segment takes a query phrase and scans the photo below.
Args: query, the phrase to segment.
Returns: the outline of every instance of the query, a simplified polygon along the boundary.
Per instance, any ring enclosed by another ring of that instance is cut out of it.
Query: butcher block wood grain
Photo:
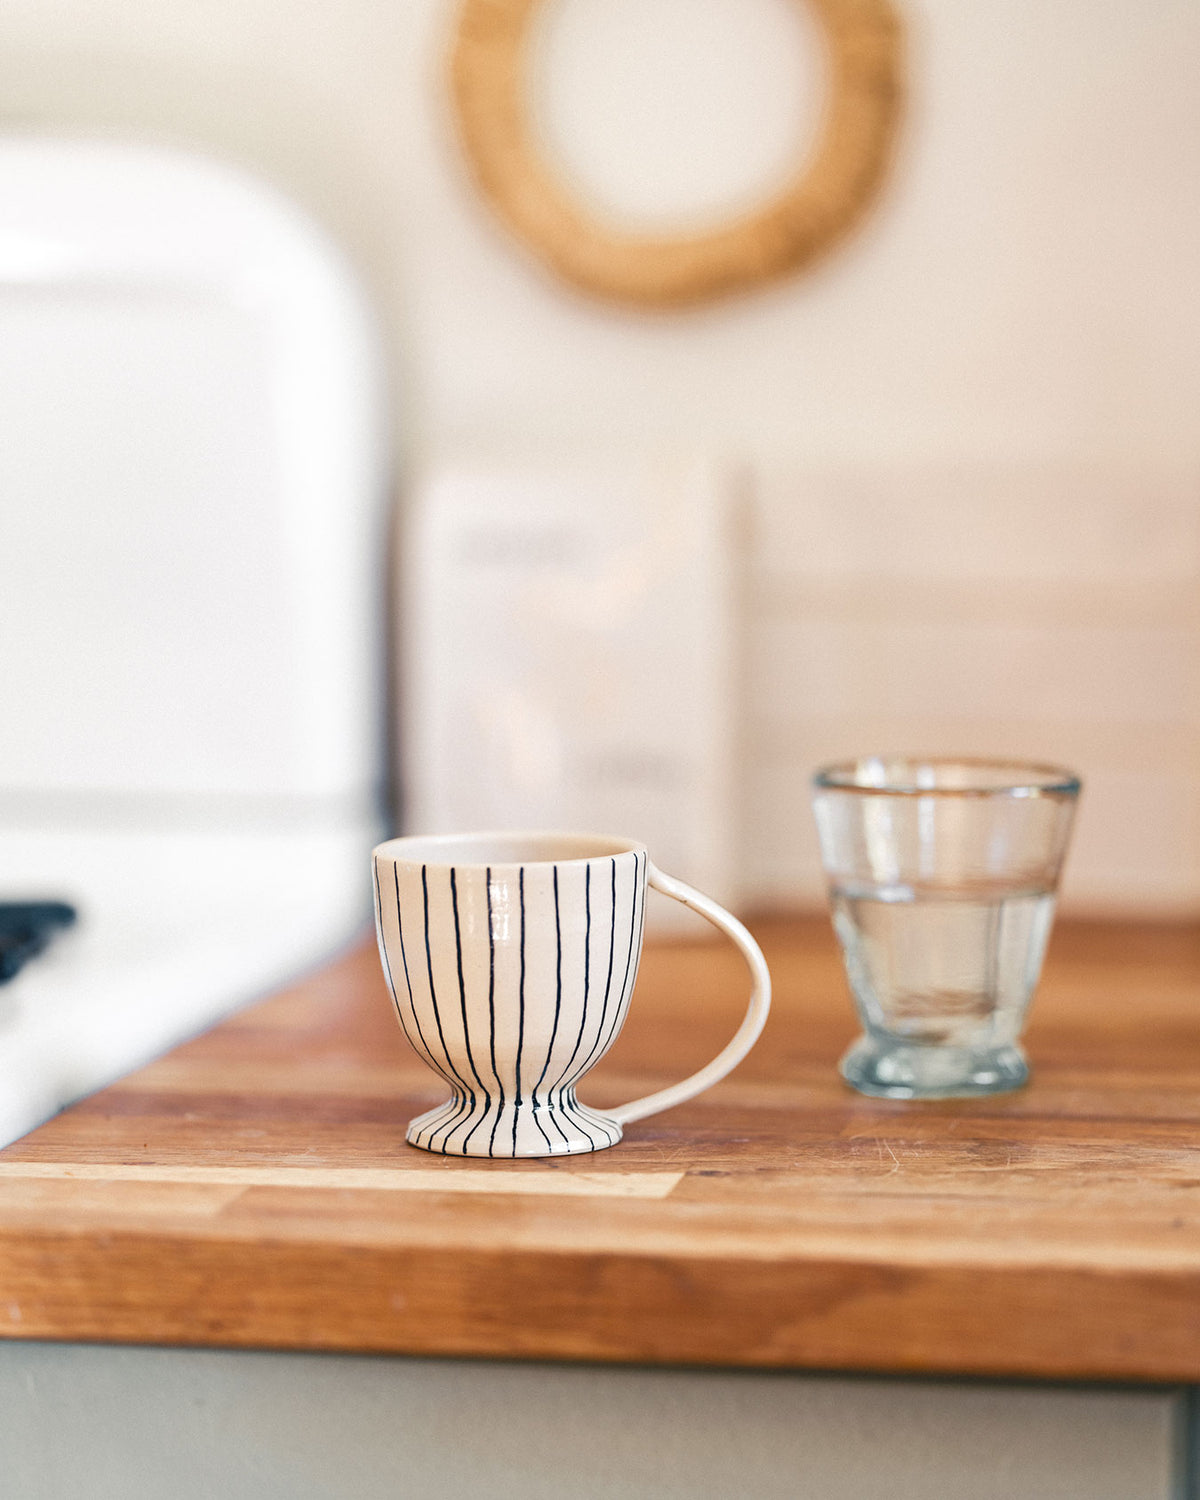
[[[1135,1381],[1200,1381],[1200,930],[1169,927],[1059,926],[1027,1036],[1034,1082],[1007,1098],[917,1105],[864,1099],[842,1085],[834,1065],[856,1028],[827,922],[778,918],[754,924],[776,978],[776,1005],[760,1045],[731,1078],[691,1103],[633,1126],[617,1148],[578,1159],[494,1163],[427,1156],[403,1144],[406,1120],[439,1099],[438,1081],[413,1057],[396,1025],[370,944],[85,1101],[0,1153],[0,1330],[6,1337]],[[650,947],[626,1031],[585,1091],[601,1107],[661,1086],[701,1064],[733,1030],[745,1002],[745,971],[733,950],[707,944]]]

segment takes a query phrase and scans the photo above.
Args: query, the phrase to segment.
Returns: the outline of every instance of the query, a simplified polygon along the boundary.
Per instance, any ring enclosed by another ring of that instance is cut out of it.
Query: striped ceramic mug
[[[572,834],[472,834],[394,839],[379,845],[373,856],[377,927],[383,966],[400,1024],[418,1055],[451,1086],[449,1101],[411,1121],[406,1138],[414,1147],[454,1156],[523,1157],[591,1152],[619,1142],[624,1124],[680,1103],[724,1077],[749,1051],[765,1023],[770,1001],[770,978],[760,949],[743,925],[709,898],[656,870],[643,846],[631,840]],[[625,1019],[640,958],[647,883],[695,910],[732,938],[752,970],[753,988],[745,1018],[731,1042],[705,1068],[679,1083],[603,1114],[578,1102],[575,1086],[612,1045]]]

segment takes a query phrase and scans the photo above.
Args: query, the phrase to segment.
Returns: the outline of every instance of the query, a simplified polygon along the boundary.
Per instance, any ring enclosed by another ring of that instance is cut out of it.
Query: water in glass
[[[1055,893],[1044,890],[920,890],[908,886],[836,886],[831,894],[834,924],[843,949],[848,975],[868,1033],[883,1034],[897,1042],[973,1049],[1015,1042],[1039,975],[1054,915]]]

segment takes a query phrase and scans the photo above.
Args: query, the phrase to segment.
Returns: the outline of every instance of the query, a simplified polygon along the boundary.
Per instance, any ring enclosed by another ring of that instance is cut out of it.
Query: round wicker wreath
[[[888,0],[798,0],[813,11],[828,47],[830,86],[825,117],[815,145],[780,192],[757,209],[704,233],[646,237],[613,230],[584,209],[547,163],[537,145],[526,97],[526,57],[532,25],[542,0],[464,0],[451,54],[451,90],[465,154],[479,187],[511,231],[560,276],[587,293],[616,302],[653,307],[682,306],[749,289],[791,273],[818,257],[858,222],[880,187],[889,161],[901,105],[901,27]]]

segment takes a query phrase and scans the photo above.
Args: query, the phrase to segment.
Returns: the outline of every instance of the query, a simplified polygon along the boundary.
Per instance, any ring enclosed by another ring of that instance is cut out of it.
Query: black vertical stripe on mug
[[[648,855],[644,855],[641,878],[635,886],[634,903],[637,926],[637,934],[633,947],[632,968],[628,976],[626,991],[615,1034],[620,1030],[628,1013],[636,985],[642,951],[647,893],[646,873],[648,865]]]
[[[580,1052],[587,1026],[590,991],[591,888],[591,862],[585,864],[585,894],[584,975],[580,1025],[573,1049],[555,1084],[548,1093],[549,1100],[554,1101],[557,1094],[557,1108],[570,1112],[576,1125],[586,1133],[593,1146],[614,1144],[614,1139],[609,1128],[604,1129],[604,1139],[598,1143],[591,1127],[592,1122],[581,1113],[575,1113],[577,1104],[572,1085],[578,1074],[572,1074],[572,1069]]]
[[[427,867],[423,865],[421,870],[424,918],[424,936],[430,997],[439,1038],[448,1068],[462,1093],[463,1104],[468,1111],[475,1105],[474,1096],[465,1079],[459,1074],[452,1061],[444,1035],[433,970],[430,933],[428,879]],[[450,1129],[464,1111],[461,1106],[456,1112],[454,1121],[448,1123]],[[429,1148],[434,1149],[433,1143],[437,1133],[436,1131],[429,1136]],[[438,1128],[445,1131],[448,1127],[443,1125]]]
[[[620,1138],[619,1132],[596,1112],[587,1112],[577,1099],[573,1085],[565,1085],[559,1092],[558,1104],[560,1109],[569,1115],[575,1125],[586,1134],[592,1149],[600,1149],[616,1143]],[[591,1130],[594,1124],[602,1134],[602,1139],[598,1140]]]
[[[452,1096],[438,1117],[426,1126],[427,1137],[426,1144],[428,1149],[448,1154],[447,1143],[450,1135],[471,1117],[476,1103],[475,1093],[456,1068],[451,1082]]]
[[[585,864],[585,923],[584,946],[584,978],[580,1025],[574,1046],[566,1065],[548,1095],[552,1099],[557,1091],[560,1106],[563,1102],[563,1091],[581,1047],[587,1024],[590,986],[591,882],[591,863]]]
[[[474,1059],[469,1035],[470,1027],[467,1012],[456,867],[450,867],[450,885],[455,936],[457,974],[464,1044],[469,1067],[483,1097],[483,1107],[478,1119],[472,1125],[462,1142],[461,1155],[467,1155],[470,1140],[491,1109],[491,1093],[484,1084]],[[448,1133],[443,1143],[443,1149],[448,1151],[453,1130]],[[472,1115],[476,1107],[473,1099]]]
[[[522,1101],[520,1097],[520,1051],[525,1044],[525,872],[523,868],[516,873],[517,889],[520,893],[520,982],[517,988],[516,1059],[516,1099],[513,1104],[513,1155],[516,1155],[516,1123],[520,1116]]]
[[[571,1077],[564,1075],[563,1084],[571,1099],[575,1103],[574,1083],[585,1074],[598,1054],[610,1002],[615,952],[617,899],[616,888],[617,860],[613,857],[610,862],[610,935],[609,954],[604,994],[596,1036],[588,1052]],[[621,1131],[598,1115],[597,1120],[607,1134],[607,1144],[614,1144],[620,1139]],[[588,949],[590,963],[590,943]]]
[[[398,865],[393,864],[397,927],[408,996],[409,1006],[420,1040],[421,1048],[430,1065],[453,1087],[453,1081],[442,1064],[437,1061],[425,1037],[415,1003],[404,938],[401,904],[399,889],[399,876]],[[406,1032],[411,1042],[411,1037],[405,1028]]]
[[[591,864],[584,865],[585,887],[584,982],[580,1031],[566,1069],[561,1071],[556,1082],[546,1091],[547,1104],[553,1112],[551,1116],[566,1142],[567,1138],[561,1127],[560,1116],[564,1113],[569,1114],[574,1124],[585,1133],[593,1150],[598,1144],[586,1118],[578,1112],[573,1090],[564,1089],[563,1081],[579,1049],[586,1020],[590,971],[590,886]],[[559,946],[559,992],[561,997],[562,940],[557,901],[556,886],[556,935]]]
[[[631,922],[637,929],[637,938],[631,949],[632,955],[632,969],[627,965],[625,981],[614,1018],[608,1043],[610,1047],[620,1031],[628,1013],[636,983],[643,943],[645,911],[647,896],[645,881],[635,879],[631,911]],[[640,889],[641,898],[640,907],[637,899]],[[648,854],[645,860],[648,866]]]
[[[606,1023],[613,971],[617,924],[616,863],[613,861],[612,910],[612,926],[610,940],[609,970],[606,985],[606,1002],[596,1043],[591,1056],[603,1056],[614,1041],[623,1019],[623,1010],[629,978],[630,958],[633,948],[633,933],[636,920],[637,896],[640,883],[640,866],[638,853],[634,850],[634,870],[631,891],[630,914],[630,938],[626,958],[625,973],[621,989],[618,993],[610,1022]],[[621,1137],[618,1129],[611,1140],[613,1144]]]
[[[611,866],[610,946],[605,991],[596,1038],[576,1076],[582,1076],[589,1068],[598,1055],[600,1043],[603,1034],[610,1001],[615,946],[617,901],[616,886],[617,860],[612,858]]]
[[[591,916],[590,886],[591,864],[586,865],[585,894],[584,982],[583,1009],[579,1034],[574,1051],[563,1076],[566,1080],[581,1045],[586,1028],[590,988],[590,950]],[[606,1123],[598,1122],[603,1130],[605,1141],[599,1144],[615,1144],[620,1134]],[[570,1078],[567,1089],[572,1104],[576,1104],[574,1085],[577,1074]],[[582,1126],[589,1127],[592,1121],[580,1114],[579,1119]],[[591,1139],[590,1127],[588,1133]]]
[[[623,1020],[630,993],[630,972],[632,964],[634,948],[634,937],[637,924],[637,898],[640,881],[640,867],[638,855],[635,850],[634,878],[632,887],[629,926],[629,936],[624,977],[617,1001],[604,1050],[611,1046]]]
[[[590,932],[591,928],[590,889],[591,864],[584,865],[585,881],[584,981],[582,1000],[580,1029],[570,1058],[555,1084],[547,1091],[547,1101],[557,1112],[552,1119],[566,1113],[576,1127],[584,1132],[592,1149],[612,1143],[605,1132],[605,1139],[598,1142],[591,1128],[591,1122],[578,1107],[573,1088],[564,1086],[564,1080],[575,1059],[581,1044],[586,1022],[590,982]]]
[[[403,930],[402,906],[399,889],[399,864],[393,864],[393,870],[397,925],[410,1009],[421,1043],[421,1048],[431,1067],[445,1080],[452,1090],[451,1096],[426,1124],[416,1138],[419,1144],[421,1137],[437,1129],[450,1114],[457,1109],[461,1095],[453,1080],[442,1063],[438,1061],[426,1040],[415,1001]]]
[[[424,1149],[432,1149],[429,1144],[433,1135],[461,1109],[462,1103],[461,1091],[455,1087],[452,1091],[450,1098],[439,1108],[430,1112],[415,1140],[415,1144],[421,1145],[423,1136],[425,1140]]]
[[[526,1008],[525,998],[526,980],[526,933],[525,870],[523,866],[518,871],[521,921],[519,989],[519,1022],[516,1070],[516,1095],[513,1118],[513,1154],[516,1155],[518,1124],[523,1101],[521,1089],[521,1063],[524,1039]],[[546,1145],[549,1153],[552,1149],[550,1141],[537,1118],[533,1112],[534,1122]]]
[[[558,867],[556,863],[552,868],[552,881],[554,905],[556,948],[556,985],[554,1019],[546,1059],[531,1096],[531,1106],[536,1112],[538,1091],[545,1079],[552,1057],[560,1022],[562,999],[562,950]],[[569,1144],[569,1139],[561,1127],[554,1109],[552,1095],[548,1095],[545,1102],[548,1117],[565,1144]]]
[[[374,886],[376,902],[376,913],[381,951],[388,989],[391,996],[397,1019],[410,1044],[414,1045],[402,1012],[393,977],[391,965],[384,939],[382,908],[378,861],[376,857],[373,861]]]
[[[648,855],[643,855],[644,863],[639,864],[639,858],[635,851],[634,876],[631,894],[630,917],[630,940],[626,960],[625,974],[604,1051],[611,1046],[620,1030],[628,1010],[636,980],[644,935],[646,892],[643,875],[648,864]],[[619,1130],[613,1137],[612,1144],[621,1138]],[[635,929],[637,934],[635,944],[634,937]],[[641,896],[640,905],[638,900],[639,892]]]
[[[495,982],[495,940],[493,926],[491,867],[487,867],[485,874],[489,952],[489,985],[488,996],[490,1047],[490,1058],[498,1090],[497,1112],[489,1140],[489,1157],[494,1156],[495,1137],[505,1106],[505,1088],[498,1069],[496,1054]]]
[[[622,930],[621,943],[627,947],[624,975],[613,997],[613,1004],[602,1034],[598,1039],[598,1055],[604,1055],[612,1045],[619,1028],[622,1004],[628,979],[635,915],[639,870],[638,854],[634,851],[634,868],[630,898],[630,936],[626,945]],[[623,922],[619,922],[616,907],[614,913],[614,932],[623,927]]]
[[[381,942],[384,966],[388,987],[398,1021],[410,1046],[432,1064],[432,1056],[425,1050],[418,1048],[409,1029],[395,984],[391,963],[386,944]],[[382,891],[380,883],[378,861],[373,860],[377,918],[382,939],[383,933]],[[399,912],[397,908],[397,917],[399,922]]]
[[[448,1052],[445,1064],[435,1058],[432,1048],[426,1044],[431,1064],[444,1078],[452,1090],[449,1100],[427,1120],[416,1140],[419,1145],[423,1136],[426,1148],[432,1149],[433,1138],[441,1128],[459,1115],[464,1105],[465,1099],[461,1081],[449,1062]],[[420,1035],[424,1038],[411,981],[401,927],[402,948],[412,1010]],[[429,951],[427,894],[423,872],[423,895],[425,899],[425,932],[427,963]],[[398,922],[401,921],[401,904],[399,894],[397,865],[397,881],[396,885]],[[431,1000],[434,1005],[434,1014],[437,1019],[436,999],[431,982]]]
[[[641,889],[641,900],[638,918],[638,934],[634,950],[633,968],[629,983],[628,992],[625,998],[622,1019],[619,1024],[623,1025],[624,1018],[628,1013],[636,983],[643,946],[645,913],[647,897],[647,888],[644,880]]]
[[[474,1113],[476,1098],[474,1090],[470,1089],[469,1081],[464,1079],[464,1083],[469,1093],[469,1099],[464,1099],[465,1109],[460,1109],[453,1120],[444,1120],[437,1129],[444,1132],[440,1148],[443,1154],[450,1154],[450,1140],[456,1130],[470,1121]],[[455,928],[455,940],[458,969],[460,1000],[464,1010],[463,1033],[466,1043],[465,999],[463,995],[460,935],[459,937],[455,877],[454,869],[450,869],[450,887]]]
[[[640,959],[643,949],[645,915],[648,892],[648,853],[643,871],[643,883],[641,893],[641,902],[639,916],[639,931],[634,969],[635,979],[640,965]]]
[[[556,1090],[561,1090],[579,1052],[586,1027],[590,984],[590,947],[591,915],[590,886],[591,867],[589,863],[585,868],[585,924],[584,947],[584,977],[581,1021],[575,1044],[566,1064],[550,1092],[552,1097]]]

